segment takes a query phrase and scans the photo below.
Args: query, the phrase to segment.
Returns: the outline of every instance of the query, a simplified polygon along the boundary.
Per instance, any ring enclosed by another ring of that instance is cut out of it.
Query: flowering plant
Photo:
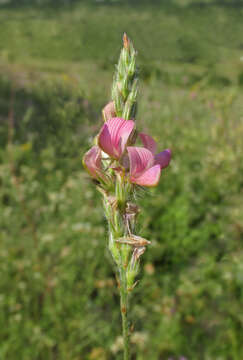
[[[94,180],[103,196],[104,209],[109,228],[109,248],[118,269],[124,346],[124,360],[129,360],[129,329],[127,316],[129,295],[136,284],[136,276],[138,276],[140,257],[151,242],[135,234],[135,226],[139,209],[135,201],[135,194],[142,187],[155,187],[159,182],[162,170],[169,165],[172,152],[168,149],[158,153],[156,143],[150,135],[138,132],[135,122],[137,100],[138,74],[136,64],[136,53],[130,40],[124,34],[123,45],[112,88],[112,101],[107,104],[103,110],[104,123],[95,141],[95,145],[84,155],[83,164],[89,174]],[[135,146],[137,140],[141,141],[141,146]]]

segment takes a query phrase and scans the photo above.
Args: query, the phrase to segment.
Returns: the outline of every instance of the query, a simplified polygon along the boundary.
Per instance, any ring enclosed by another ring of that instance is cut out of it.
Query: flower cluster
[[[167,149],[161,152],[157,153],[156,148],[157,148],[155,140],[149,135],[142,133],[137,133],[134,120],[127,120],[117,117],[111,117],[103,125],[97,139],[97,145],[93,146],[85,155],[83,161],[85,167],[91,176],[103,184],[108,184],[113,181],[112,177],[116,174],[122,175],[123,181],[128,183],[146,187],[152,187],[157,185],[160,179],[161,171],[169,165],[171,157],[171,151]],[[143,146],[134,146],[136,138],[140,138]]]

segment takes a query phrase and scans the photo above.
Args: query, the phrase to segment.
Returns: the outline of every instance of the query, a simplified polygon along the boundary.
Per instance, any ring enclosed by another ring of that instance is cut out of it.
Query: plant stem
[[[127,280],[127,276],[128,256],[130,249],[125,248],[129,245],[123,244],[117,244],[114,240],[120,238],[128,232],[124,227],[123,211],[114,208],[114,204],[110,202],[109,198],[105,194],[103,203],[104,205],[105,212],[109,226],[109,250],[111,251],[114,260],[118,267],[120,284],[119,283],[120,295],[120,307],[122,322],[123,339],[124,349],[124,355],[123,360],[130,360],[129,341],[129,330],[127,314],[128,312],[128,299]],[[118,183],[116,189],[116,199],[119,199],[120,207],[121,205],[123,209],[126,202],[126,195],[120,183]]]
[[[128,299],[127,286],[126,275],[126,271],[122,266],[120,270],[120,303],[122,322],[123,335],[124,353],[124,360],[129,360],[130,356],[129,345],[129,336],[128,317],[127,318],[128,310]]]

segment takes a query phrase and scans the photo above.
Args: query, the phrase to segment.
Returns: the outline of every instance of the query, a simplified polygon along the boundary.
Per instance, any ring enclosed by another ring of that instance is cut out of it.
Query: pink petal
[[[161,169],[165,168],[169,165],[171,158],[171,150],[169,149],[167,149],[155,155],[155,164],[159,164],[161,168]]]
[[[94,146],[84,155],[83,160],[83,162],[84,166],[87,170],[91,176],[97,179],[100,178],[104,178],[104,175],[102,174],[101,157],[101,151],[98,146]]]
[[[115,148],[114,150],[111,140],[111,138],[110,133],[108,128],[107,123],[105,123],[102,128],[98,137],[98,143],[100,147],[104,152],[108,154],[112,157],[116,157],[114,153]]]
[[[112,157],[116,159],[120,158],[124,151],[129,137],[133,130],[134,126],[134,122],[131,120],[125,120],[121,118],[110,118],[104,125],[101,130],[98,140],[99,145],[103,151]]]
[[[141,176],[137,177],[130,177],[130,180],[131,182],[136,184],[142,186],[152,187],[157,185],[159,181],[160,177],[161,171],[160,165],[155,165],[144,172]]]
[[[144,171],[148,170],[154,163],[154,156],[148,149],[141,147],[127,147],[128,154],[130,163],[130,176],[134,178],[142,175]]]
[[[139,133],[139,135],[143,143],[144,147],[151,151],[154,155],[156,153],[157,145],[155,141],[151,136],[144,133]]]
[[[122,155],[125,149],[129,138],[133,130],[135,125],[134,121],[130,120],[125,120],[124,124],[123,125],[120,129],[120,133],[119,134],[121,139],[120,143],[121,149],[121,155]]]

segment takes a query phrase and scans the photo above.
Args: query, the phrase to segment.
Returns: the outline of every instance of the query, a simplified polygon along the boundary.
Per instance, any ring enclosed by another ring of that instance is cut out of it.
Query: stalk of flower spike
[[[120,302],[120,306],[122,321],[124,352],[124,360],[129,360],[130,356],[129,345],[129,330],[128,315],[129,299],[128,288],[132,289],[134,277],[129,275],[132,247],[131,245],[117,242],[119,238],[124,238],[129,234],[134,226],[134,221],[136,216],[137,208],[133,215],[133,219],[129,218],[128,202],[131,197],[131,187],[127,185],[124,179],[123,173],[116,177],[115,194],[115,202],[107,218],[110,230],[109,239],[109,248],[118,267],[119,276]],[[123,47],[121,51],[113,82],[112,91],[112,97],[113,103],[109,104],[103,114],[109,117],[109,113],[113,112],[112,114],[131,122],[129,119],[134,119],[136,114],[137,104],[138,82],[138,72],[136,64],[136,52],[131,42],[128,38],[126,34],[123,35]],[[107,209],[107,201],[104,197],[105,208]],[[113,155],[108,149],[108,154]]]
[[[126,34],[124,34],[123,39],[123,47],[121,51],[120,56],[113,81],[112,90],[112,100],[114,101],[115,107],[116,115],[125,119],[126,120],[135,118],[137,106],[138,80],[138,72],[136,64],[136,56],[137,54],[131,42],[128,38]]]
[[[126,34],[123,35],[123,47],[121,51],[113,82],[112,91],[112,98],[115,110],[116,116],[121,116],[124,120],[134,119],[136,114],[137,106],[138,80],[138,72],[136,64],[136,52],[131,42],[128,38]],[[114,247],[120,247],[120,263],[117,264],[118,266],[120,282],[120,306],[122,321],[124,352],[124,360],[128,360],[130,356],[129,347],[129,335],[128,312],[128,271],[129,257],[131,250],[131,246],[127,244],[111,243],[110,239],[110,251],[112,248],[114,253]],[[126,188],[123,177],[121,175],[116,184],[116,196],[118,216],[119,220],[117,224],[120,231],[120,237],[125,237],[130,230],[128,227],[130,223],[126,219],[127,216],[126,209],[129,197],[131,197],[131,189]]]
[[[109,249],[117,266],[119,275],[120,304],[120,307],[122,322],[124,352],[124,360],[129,360],[130,356],[129,345],[129,334],[128,311],[128,295],[127,272],[129,257],[131,250],[131,246],[117,242],[118,240],[124,237],[128,230],[126,224],[125,219],[127,199],[129,195],[129,190],[126,184],[122,181],[122,177],[118,176],[118,178],[115,187],[115,196],[111,197],[104,194],[104,207],[109,228]]]
[[[136,221],[139,210],[137,205],[133,202],[134,194],[139,187],[152,187],[158,184],[162,170],[169,165],[171,154],[169,148],[157,154],[157,146],[152,137],[143,133],[137,134],[134,119],[136,110],[137,82],[136,53],[129,39],[124,34],[123,41],[123,46],[113,83],[112,96],[113,101],[109,102],[103,110],[104,123],[95,141],[95,145],[83,156],[83,165],[96,184],[103,197],[104,210],[108,225],[109,239],[109,249],[116,265],[119,277],[120,305],[123,332],[124,354],[124,360],[130,360],[129,341],[129,324],[128,320],[129,296],[136,284],[136,277],[139,271],[140,259],[150,241],[136,235]],[[137,136],[141,140],[144,146],[134,146]]]

